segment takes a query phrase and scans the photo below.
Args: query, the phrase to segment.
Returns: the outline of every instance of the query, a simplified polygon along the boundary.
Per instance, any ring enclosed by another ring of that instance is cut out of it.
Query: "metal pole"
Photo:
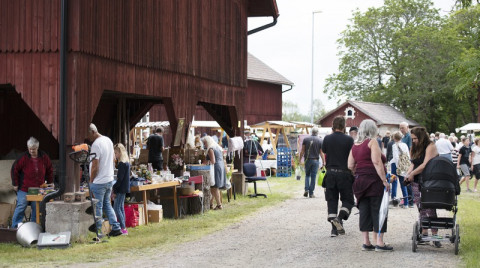
[[[315,26],[314,21],[315,16],[313,16],[317,13],[321,13],[321,11],[313,11],[312,14],[312,52],[311,75],[311,110],[310,112],[311,116],[310,120],[312,124],[313,123],[314,111],[313,112],[314,96],[314,24]]]
[[[45,231],[46,211],[46,203],[50,200],[62,195],[64,193],[66,186],[66,147],[67,105],[66,70],[67,40],[67,20],[68,0],[61,0],[61,10],[60,8],[61,15],[60,26],[61,24],[60,41],[60,88],[59,93],[60,97],[59,134],[59,166],[57,171],[59,182],[59,187],[57,191],[47,194],[40,203],[40,215],[41,225],[43,231]]]

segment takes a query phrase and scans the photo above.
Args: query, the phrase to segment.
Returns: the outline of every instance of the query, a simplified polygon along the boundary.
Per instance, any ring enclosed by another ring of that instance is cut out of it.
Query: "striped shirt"
[[[453,163],[455,165],[457,165],[458,159],[458,155],[459,153],[457,149],[455,147],[451,152]]]

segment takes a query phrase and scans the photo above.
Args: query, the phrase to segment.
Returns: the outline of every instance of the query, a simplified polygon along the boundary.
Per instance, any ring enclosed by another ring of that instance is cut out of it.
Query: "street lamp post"
[[[313,112],[314,96],[314,24],[315,26],[314,22],[315,14],[323,12],[321,11],[313,11],[312,14],[312,54],[311,79],[311,123],[313,123],[314,111]]]

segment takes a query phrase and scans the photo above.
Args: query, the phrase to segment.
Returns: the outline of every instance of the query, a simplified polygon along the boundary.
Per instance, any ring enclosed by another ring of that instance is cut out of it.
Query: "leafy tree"
[[[463,45],[463,49],[461,54],[453,63],[449,74],[451,78],[456,79],[455,93],[463,99],[468,99],[479,94],[480,90],[480,9],[480,5],[470,7],[460,10],[451,16],[449,26],[457,33],[459,40]]]
[[[462,8],[467,8],[471,6],[472,6],[472,2],[474,1],[470,0],[456,0],[456,5],[460,6]],[[478,3],[480,3],[480,0],[475,1]]]
[[[306,122],[310,122],[311,117],[310,113],[307,115],[299,112],[299,108],[297,104],[291,101],[283,101],[282,106],[282,120],[285,121],[293,121]],[[324,106],[320,99],[314,99],[313,105],[314,111],[314,122],[324,115],[326,113],[325,110]]]
[[[457,102],[453,89],[455,85],[453,80],[447,77],[451,64],[461,52],[461,45],[458,41],[457,32],[450,27],[444,27],[447,21],[439,16],[438,10],[434,9],[431,0],[386,0],[384,6],[377,8],[370,8],[364,13],[356,10],[353,15],[352,22],[342,34],[338,42],[343,49],[339,52],[340,58],[339,73],[332,75],[327,79],[326,90],[333,97],[344,95],[350,98],[390,104],[403,112],[409,117],[426,126],[429,131],[444,130],[452,131],[458,124],[469,120],[471,107],[467,104]]]
[[[307,115],[304,115],[299,112],[299,108],[297,104],[291,101],[283,101],[282,106],[282,120],[285,121],[304,121],[309,120]]]

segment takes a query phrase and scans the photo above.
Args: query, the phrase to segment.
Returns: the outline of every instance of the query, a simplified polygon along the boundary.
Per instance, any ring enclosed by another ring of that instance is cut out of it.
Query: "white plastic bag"
[[[299,180],[300,180],[302,175],[302,171],[300,166],[297,166],[295,170],[296,179]]]
[[[380,233],[386,219],[388,215],[389,197],[390,196],[389,191],[386,191],[385,189],[384,194],[382,200],[381,206],[379,212],[379,233]]]
[[[210,165],[210,186],[214,186],[215,184],[215,170],[214,165]]]

